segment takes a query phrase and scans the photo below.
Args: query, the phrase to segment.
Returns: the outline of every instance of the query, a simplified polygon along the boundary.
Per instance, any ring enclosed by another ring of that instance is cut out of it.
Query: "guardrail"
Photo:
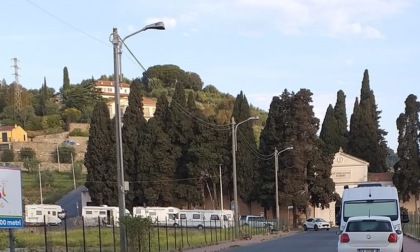
[[[420,239],[420,215],[418,214],[410,214],[409,217],[410,221],[407,223],[403,224],[403,231],[404,233]]]

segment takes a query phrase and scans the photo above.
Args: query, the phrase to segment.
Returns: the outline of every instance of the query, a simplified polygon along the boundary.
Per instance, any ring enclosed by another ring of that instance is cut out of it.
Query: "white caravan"
[[[101,205],[103,206],[83,206],[82,210],[82,214],[84,221],[85,226],[99,226],[97,225],[106,226],[119,226],[119,207],[113,206]],[[125,215],[130,216],[130,212],[126,209]]]
[[[183,227],[196,227],[200,229],[205,228],[217,228],[224,227],[224,228],[233,226],[233,210],[208,210],[196,209],[194,210],[180,210],[179,215],[180,220],[179,221],[179,225]]]
[[[407,213],[400,213],[400,207],[397,189],[393,187],[367,186],[352,188],[345,186],[343,191],[341,208],[337,220],[341,232],[344,228],[349,218],[355,216],[385,216],[390,218],[395,230],[402,230],[402,223],[406,223],[409,222]],[[402,232],[398,235],[399,251],[402,251],[403,236]]]
[[[25,225],[44,225],[44,223],[48,225],[60,225],[62,221],[61,220],[58,216],[58,213],[62,212],[63,210],[60,205],[42,204],[28,204],[30,205],[25,205]]]
[[[175,207],[141,207],[137,206],[139,207],[133,207],[133,216],[135,217],[139,216],[145,218],[150,218],[152,222],[154,225],[165,226],[176,226],[178,225],[179,217],[179,213],[180,209]]]

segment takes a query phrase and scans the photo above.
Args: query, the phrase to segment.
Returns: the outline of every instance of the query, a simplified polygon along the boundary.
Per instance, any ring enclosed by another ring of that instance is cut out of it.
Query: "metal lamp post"
[[[122,219],[125,214],[125,198],[124,177],[123,157],[121,125],[122,125],[121,119],[120,96],[120,86],[121,66],[121,62],[122,46],[125,40],[143,31],[151,29],[164,30],[165,27],[163,22],[158,22],[146,26],[140,30],[137,31],[121,39],[118,34],[117,28],[113,28],[113,40],[112,40],[114,51],[114,74],[115,108],[116,136],[116,151],[117,157],[118,185],[119,218]],[[123,225],[119,225],[120,227],[120,251],[125,252],[127,246],[126,241],[127,243],[124,227]]]
[[[239,234],[239,225],[238,220],[239,222],[238,215],[239,210],[238,203],[237,181],[236,161],[237,139],[237,129],[239,125],[248,121],[253,120],[259,120],[259,116],[252,116],[254,117],[249,117],[249,118],[236,124],[233,116],[232,119],[232,151],[233,173],[233,178],[234,210],[234,218],[235,234],[235,238],[238,238]]]
[[[276,147],[275,149],[275,154],[274,152],[275,160],[275,190],[276,208],[276,216],[277,226],[277,230],[281,230],[279,229],[280,223],[280,219],[279,215],[280,215],[279,205],[279,201],[278,184],[278,158],[279,154],[285,151],[294,149],[292,148],[294,147],[289,147],[284,149],[279,152],[278,152]]]

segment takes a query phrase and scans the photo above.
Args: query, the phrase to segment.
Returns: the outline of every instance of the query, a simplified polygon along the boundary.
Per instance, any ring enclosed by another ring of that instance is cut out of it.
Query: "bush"
[[[32,159],[36,158],[36,153],[33,149],[28,147],[25,147],[20,150],[20,160],[23,161],[26,159]]]
[[[13,149],[6,149],[5,151],[4,149],[1,155],[1,161],[4,162],[13,162],[14,160],[14,153]]]
[[[25,158],[23,161],[23,167],[27,169],[28,172],[33,173],[37,172],[38,171],[40,162],[35,158]]]
[[[85,131],[83,131],[79,128],[76,128],[70,132],[69,135],[70,136],[88,137],[89,137],[89,133]]]
[[[55,149],[51,154],[53,162],[58,163],[58,162],[62,163],[66,163],[70,164],[72,162],[72,158],[74,158],[76,157],[76,153],[74,147],[66,146],[59,146],[56,151]]]
[[[74,176],[77,181],[79,179],[82,178],[83,164],[83,160],[79,160],[75,162],[74,163]],[[71,170],[70,175],[70,179],[73,179],[73,173]]]

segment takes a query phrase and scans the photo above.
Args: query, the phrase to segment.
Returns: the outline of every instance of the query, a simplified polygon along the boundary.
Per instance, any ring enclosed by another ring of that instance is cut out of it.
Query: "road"
[[[336,229],[332,229],[329,231],[309,231],[300,233],[282,238],[268,241],[254,245],[234,248],[227,250],[230,252],[254,252],[258,251],[265,252],[304,252],[308,251],[315,252],[337,252],[337,242],[338,236],[336,233]],[[404,252],[416,252],[420,251],[420,242],[409,238],[410,237],[404,237]]]

